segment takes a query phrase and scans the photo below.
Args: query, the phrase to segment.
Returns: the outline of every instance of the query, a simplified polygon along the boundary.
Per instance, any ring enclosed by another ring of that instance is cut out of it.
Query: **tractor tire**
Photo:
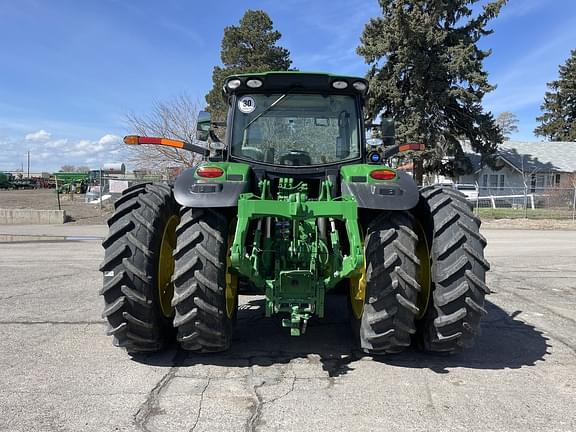
[[[454,189],[435,186],[422,188],[418,216],[422,218],[430,246],[431,269],[431,297],[429,307],[419,325],[418,337],[421,347],[425,350],[435,352],[454,353],[473,345],[474,339],[479,333],[481,317],[487,313],[484,307],[484,298],[490,291],[485,282],[485,273],[491,267],[484,257],[486,241],[479,231],[481,221],[473,212],[472,205],[463,194]]]
[[[108,219],[109,233],[103,243],[105,258],[99,269],[103,272],[103,287],[99,293],[104,297],[105,307],[102,315],[109,323],[107,334],[114,337],[114,345],[125,348],[129,353],[158,351],[173,339],[172,316],[162,311],[160,292],[158,288],[159,274],[160,251],[166,229],[170,222],[175,230],[179,210],[170,186],[162,184],[139,184],[125,190],[122,195],[115,203],[115,213]]]
[[[420,263],[416,255],[417,236],[414,230],[414,218],[409,212],[385,212],[367,226],[365,241],[365,258],[366,262],[364,307],[360,318],[352,314],[353,327],[361,349],[371,355],[399,353],[411,344],[411,336],[416,332],[415,319],[419,311],[416,305],[420,288],[417,278]]]
[[[221,211],[209,209],[185,208],[181,214],[181,222],[177,229],[177,249],[174,253],[175,263],[175,271],[173,279],[175,292],[172,304],[175,308],[174,326],[177,330],[177,338],[183,349],[201,353],[226,351],[230,346],[237,307],[237,285],[235,290],[233,304],[227,306],[227,275],[229,247],[229,220]]]

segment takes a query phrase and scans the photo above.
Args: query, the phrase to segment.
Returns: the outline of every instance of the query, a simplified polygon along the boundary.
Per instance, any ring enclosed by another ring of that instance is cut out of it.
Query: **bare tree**
[[[74,172],[76,171],[76,167],[73,165],[66,164],[66,165],[61,166],[60,171],[61,172]]]
[[[495,120],[495,122],[500,129],[505,140],[509,140],[512,133],[516,133],[519,131],[518,126],[519,121],[516,115],[511,112],[506,111],[499,114]]]
[[[200,104],[192,99],[189,95],[183,94],[171,100],[154,103],[150,112],[145,115],[138,115],[132,112],[127,115],[127,121],[132,133],[145,136],[156,136],[181,140],[192,143],[197,143],[196,134],[197,115],[200,109]],[[195,165],[201,160],[200,156],[191,152],[170,147],[149,145],[126,146],[130,153],[129,161],[141,169],[162,170],[171,167],[187,167]]]

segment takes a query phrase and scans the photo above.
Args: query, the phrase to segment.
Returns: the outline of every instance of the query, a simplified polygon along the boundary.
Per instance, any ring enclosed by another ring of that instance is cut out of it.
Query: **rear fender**
[[[250,188],[250,178],[249,167],[244,164],[221,162],[215,163],[209,162],[196,167],[190,168],[182,172],[175,182],[174,189],[174,196],[176,200],[180,205],[185,207],[206,208],[211,208],[233,207],[237,205],[240,194],[248,192]],[[202,178],[197,175],[197,169],[203,166],[216,167],[221,168],[224,172],[222,176],[218,178]]]
[[[341,171],[342,179],[341,189],[343,196],[352,196],[356,199],[359,208],[386,210],[408,210],[416,207],[419,201],[419,191],[418,187],[410,175],[400,171],[396,171],[396,178],[389,181],[376,181],[370,178],[369,173],[375,169],[388,169],[381,165],[351,165],[343,167]]]

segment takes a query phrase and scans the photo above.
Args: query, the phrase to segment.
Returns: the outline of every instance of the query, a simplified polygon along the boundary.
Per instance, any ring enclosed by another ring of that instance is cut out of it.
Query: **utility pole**
[[[28,151],[27,154],[27,178],[30,179],[30,151]]]

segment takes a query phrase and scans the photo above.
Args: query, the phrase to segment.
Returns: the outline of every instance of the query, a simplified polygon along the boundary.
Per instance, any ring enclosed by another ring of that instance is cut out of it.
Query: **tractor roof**
[[[223,90],[225,99],[232,95],[237,93],[256,92],[283,92],[295,89],[306,92],[315,93],[352,94],[365,97],[368,89],[368,83],[364,78],[317,72],[285,71],[272,71],[268,72],[238,74],[229,76],[225,79]]]

